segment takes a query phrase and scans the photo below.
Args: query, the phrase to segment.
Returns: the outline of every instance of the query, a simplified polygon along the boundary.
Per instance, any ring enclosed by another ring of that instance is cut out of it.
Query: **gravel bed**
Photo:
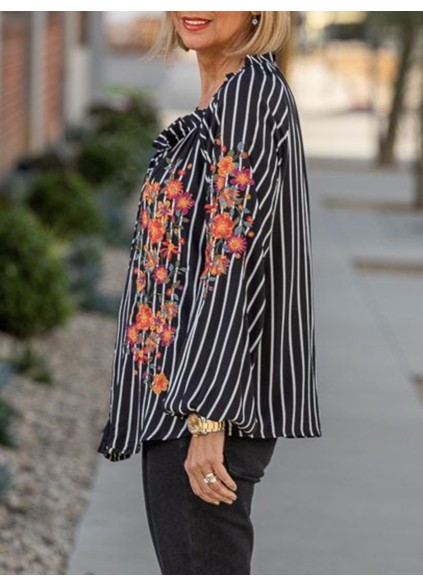
[[[116,319],[87,312],[79,312],[65,326],[37,339],[36,347],[47,357],[55,380],[52,386],[31,381],[19,375],[14,376],[2,393],[2,397],[23,414],[13,422],[13,432],[19,440],[18,450],[0,446],[0,463],[7,463],[11,472],[13,484],[6,496],[6,501],[0,504],[0,574],[65,574],[68,558],[72,550],[76,525],[87,504],[98,455],[96,451],[100,438],[100,433],[107,416]],[[107,249],[104,255],[104,274],[102,290],[120,293],[125,275],[128,252],[116,249]],[[11,341],[8,336],[0,335],[0,354],[7,353]]]

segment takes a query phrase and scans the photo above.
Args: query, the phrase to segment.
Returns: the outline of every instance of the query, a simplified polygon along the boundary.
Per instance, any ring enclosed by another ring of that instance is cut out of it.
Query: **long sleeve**
[[[249,68],[225,82],[218,95],[209,124],[205,128],[210,158],[207,165],[207,202],[204,208],[204,234],[203,263],[193,315],[176,371],[167,392],[162,394],[164,411],[172,415],[184,417],[194,410],[212,420],[229,420],[245,433],[252,433],[259,422],[256,408],[257,392],[254,370],[257,359],[257,351],[263,331],[267,299],[265,274],[266,252],[271,238],[272,220],[284,173],[283,165],[288,116],[283,89],[267,71]]]

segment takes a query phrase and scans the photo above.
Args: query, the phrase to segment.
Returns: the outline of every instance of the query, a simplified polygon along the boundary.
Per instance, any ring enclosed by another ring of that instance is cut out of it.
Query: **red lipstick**
[[[194,17],[183,17],[182,20],[184,27],[187,31],[199,31],[205,29],[208,25],[210,21],[205,19],[202,19]]]

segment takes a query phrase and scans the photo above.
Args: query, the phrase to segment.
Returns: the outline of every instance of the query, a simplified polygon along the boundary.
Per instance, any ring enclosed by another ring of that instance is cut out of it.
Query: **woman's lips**
[[[189,31],[196,31],[201,30],[207,27],[210,21],[209,20],[192,18],[182,18],[182,21],[185,29]]]

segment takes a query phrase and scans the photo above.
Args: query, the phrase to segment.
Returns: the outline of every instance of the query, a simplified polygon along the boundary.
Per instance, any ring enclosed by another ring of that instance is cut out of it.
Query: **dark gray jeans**
[[[253,528],[250,516],[254,487],[261,479],[274,451],[277,438],[256,439],[244,437],[231,437],[227,435],[225,439],[224,464],[238,486],[236,501],[230,505],[223,503],[217,506],[207,503],[193,493],[184,466],[191,436],[170,440],[156,440],[144,441],[142,445],[142,472],[144,496],[149,527],[154,547],[162,574],[208,574],[249,574],[253,547]]]

